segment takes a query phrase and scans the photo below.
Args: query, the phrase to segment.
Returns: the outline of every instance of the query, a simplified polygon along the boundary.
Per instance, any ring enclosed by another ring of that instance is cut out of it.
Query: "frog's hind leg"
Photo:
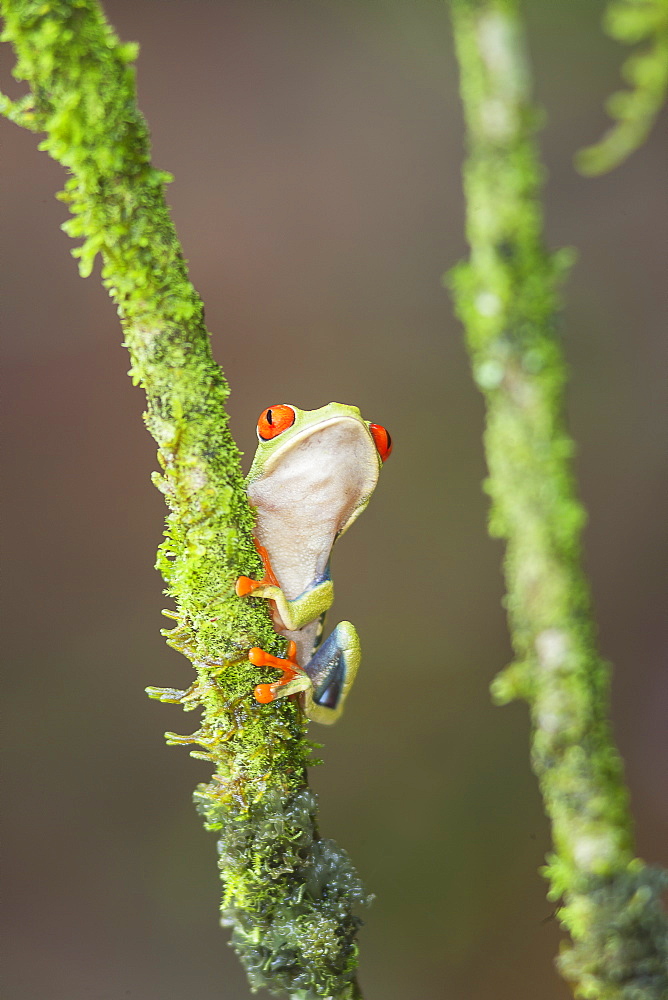
[[[345,700],[355,678],[359,666],[361,653],[358,633],[352,624],[344,621],[339,624],[325,641],[320,645],[304,668],[312,683],[312,691],[305,692],[305,708],[307,716],[317,722],[327,724],[335,722],[341,713]]]

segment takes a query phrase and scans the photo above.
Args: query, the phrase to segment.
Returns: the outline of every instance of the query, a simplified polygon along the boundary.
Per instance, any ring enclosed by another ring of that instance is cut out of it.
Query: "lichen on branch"
[[[166,535],[157,562],[176,605],[176,626],[165,633],[169,643],[193,661],[197,680],[185,691],[151,687],[150,696],[202,711],[199,727],[190,735],[167,734],[169,743],[196,745],[193,755],[212,762],[212,781],[197,788],[196,801],[209,829],[219,831],[224,921],[233,927],[233,943],[248,971],[251,985],[309,1000],[325,996],[353,1000],[360,995],[355,981],[357,917],[353,907],[367,898],[346,853],[318,834],[315,797],[307,786],[306,769],[311,752],[299,706],[290,699],[262,707],[252,697],[259,673],[247,660],[248,648],[257,644],[279,656],[285,643],[276,635],[263,601],[237,599],[233,586],[238,575],[257,575],[262,569],[252,542],[252,514],[246,498],[237,447],[229,432],[225,404],[230,391],[221,370],[213,359],[201,301],[193,288],[163,194],[169,175],[151,166],[149,132],[136,104],[134,68],[137,46],[120,43],[95,0],[2,0],[6,39],[17,55],[16,76],[27,81],[31,92],[15,103],[3,98],[0,108],[13,122],[45,134],[40,147],[67,169],[69,176],[62,197],[73,215],[65,231],[82,241],[75,251],[82,275],[90,274],[98,254],[102,261],[102,280],[116,304],[131,358],[133,380],[145,389],[147,401],[146,424],[157,443],[161,473],[154,477],[169,506]]]
[[[531,103],[529,70],[517,0],[450,0],[469,150],[464,172],[470,258],[447,276],[465,332],[475,380],[484,395],[486,406],[485,448],[489,472],[486,488],[491,498],[490,533],[505,539],[506,604],[516,661],[495,680],[492,692],[501,704],[519,696],[529,703],[533,726],[531,758],[552,828],[553,850],[545,870],[551,899],[559,901],[558,917],[574,941],[561,954],[559,965],[577,996],[605,1000],[661,1000],[668,995],[668,926],[660,903],[667,876],[634,857],[632,826],[621,762],[613,743],[608,720],[609,669],[598,653],[587,583],[581,568],[581,533],[585,515],[576,495],[571,458],[574,446],[563,421],[565,366],[556,330],[558,287],[573,255],[567,252],[548,253],[544,246],[540,193],[541,169],[533,136],[539,116]]]

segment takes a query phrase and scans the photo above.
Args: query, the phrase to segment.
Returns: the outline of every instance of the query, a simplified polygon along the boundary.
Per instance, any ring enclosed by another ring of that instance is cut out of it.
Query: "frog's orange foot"
[[[250,648],[248,659],[256,667],[268,667],[282,671],[283,675],[281,679],[273,683],[265,683],[257,685],[254,690],[254,694],[257,701],[263,705],[271,702],[281,695],[279,689],[304,672],[296,661],[296,644],[291,640],[288,645],[286,658],[276,657],[257,647]]]
[[[257,581],[245,576],[241,576],[236,580],[235,591],[237,596],[242,597],[246,596],[263,585],[265,581]]]

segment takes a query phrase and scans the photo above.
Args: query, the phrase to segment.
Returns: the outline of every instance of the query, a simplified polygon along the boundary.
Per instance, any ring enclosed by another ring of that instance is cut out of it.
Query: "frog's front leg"
[[[330,607],[333,601],[333,583],[327,575],[294,599],[287,599],[280,587],[266,578],[261,581],[254,581],[247,577],[239,577],[236,586],[237,596],[248,596],[261,597],[274,601],[284,629],[288,631],[297,631],[318,618]]]

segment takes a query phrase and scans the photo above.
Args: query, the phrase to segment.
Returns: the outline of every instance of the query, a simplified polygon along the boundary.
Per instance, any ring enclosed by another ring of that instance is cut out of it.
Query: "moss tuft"
[[[609,880],[595,880],[560,913],[562,921],[572,928],[575,944],[563,948],[558,961],[559,968],[565,978],[575,984],[577,996],[599,1000],[645,1000],[649,997],[668,998],[668,939],[660,894],[668,888],[668,873],[635,862],[629,865],[626,871]]]
[[[316,824],[316,796],[306,788],[284,800],[273,790],[242,813],[219,800],[214,786],[201,785],[195,793],[196,804],[210,829],[220,830],[219,848],[221,873],[224,883],[222,922],[233,928],[232,944],[244,965],[253,988],[265,987],[273,992],[303,993],[304,998],[355,996],[356,934],[361,922],[350,908],[370,901],[347,854],[331,840],[319,839]]]

